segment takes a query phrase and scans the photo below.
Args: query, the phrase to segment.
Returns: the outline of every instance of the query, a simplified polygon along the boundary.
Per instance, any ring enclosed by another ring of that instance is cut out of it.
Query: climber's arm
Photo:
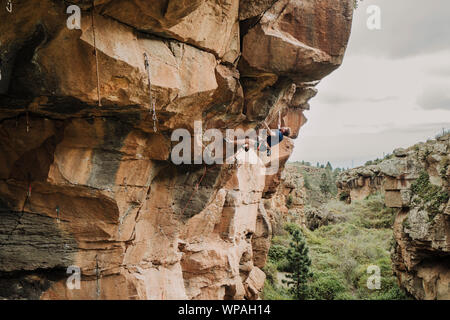
[[[270,128],[264,120],[263,123],[264,126],[267,130],[267,134],[271,136],[275,136],[277,135],[276,132],[275,132],[271,129]]]

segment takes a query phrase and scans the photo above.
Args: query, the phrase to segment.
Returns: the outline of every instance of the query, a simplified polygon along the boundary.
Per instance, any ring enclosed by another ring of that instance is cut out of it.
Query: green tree
[[[329,194],[331,191],[330,182],[328,177],[326,173],[322,173],[319,187],[321,191],[325,196]]]
[[[327,170],[332,171],[333,171],[333,170],[332,166],[330,162],[327,162],[326,167]]]
[[[306,175],[308,174],[303,174],[304,186],[306,189],[310,190],[312,189],[309,179],[310,178]]]
[[[311,271],[310,272],[311,261],[308,254],[309,250],[303,237],[299,230],[291,230],[292,240],[290,246],[286,254],[286,257],[288,262],[287,269],[292,271],[286,274],[287,279],[282,281],[289,286],[289,291],[297,300],[304,300],[308,294],[308,281],[313,275]]]

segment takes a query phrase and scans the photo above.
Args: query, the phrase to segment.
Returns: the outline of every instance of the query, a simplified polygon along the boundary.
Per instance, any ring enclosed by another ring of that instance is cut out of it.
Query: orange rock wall
[[[183,127],[193,133],[194,121],[201,120],[204,129],[253,128],[265,120],[276,128],[276,115],[281,112],[283,124],[292,126],[294,138],[306,120],[302,112],[309,108],[308,100],[315,95],[314,84],[341,64],[350,32],[353,1],[296,0],[256,1],[250,7],[246,1],[228,0],[95,1],[94,9],[85,1],[68,1],[81,7],[81,30],[69,30],[66,25],[68,16],[64,2],[23,0],[14,3],[13,14],[0,9],[0,241],[0,297],[12,299],[257,299],[264,283],[263,268],[271,235],[271,226],[262,204],[277,188],[283,168],[293,149],[293,141],[287,138],[278,148],[280,169],[268,176],[262,175],[267,163],[224,165],[174,165],[169,158],[173,145],[170,139],[172,131]],[[149,56],[152,84],[151,90],[157,111],[157,132],[153,128],[144,52]],[[81,287],[70,291],[66,284],[68,266],[78,266],[81,270]],[[98,53],[98,89],[94,48]]]

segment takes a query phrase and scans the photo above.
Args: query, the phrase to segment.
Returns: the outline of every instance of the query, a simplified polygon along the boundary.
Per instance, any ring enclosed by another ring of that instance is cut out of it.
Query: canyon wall
[[[383,183],[385,178],[379,167],[376,165],[368,165],[365,166],[354,168],[341,173],[336,183],[340,199],[349,203],[353,200],[361,200],[372,194],[379,192],[384,193]]]
[[[337,183],[342,199],[353,200],[381,191],[385,194],[386,206],[399,209],[394,222],[393,230],[395,243],[392,254],[393,267],[401,286],[417,299],[450,299],[450,203],[449,199],[450,191],[450,133],[426,142],[417,144],[407,149],[396,149],[392,155],[377,164],[356,168],[342,174],[339,178]]]
[[[294,139],[306,120],[302,113],[309,108],[308,102],[316,93],[315,84],[341,65],[351,28],[354,1],[304,0],[196,0],[188,1],[100,0],[91,8],[91,1],[22,0],[13,2],[13,12],[0,11],[0,298],[12,299],[257,299],[266,278],[262,271],[270,244],[271,224],[263,203],[276,192],[284,165],[293,150],[293,141],[287,138],[273,150],[271,157],[251,163],[241,161],[238,153],[235,163],[219,165],[194,164],[174,165],[170,153],[177,142],[170,141],[173,130],[184,129],[194,136],[194,121],[201,121],[203,130],[214,128],[224,133],[226,129],[249,129],[258,127],[264,119],[273,127],[277,126],[277,115],[281,113],[282,125],[291,126]],[[81,29],[69,29],[67,20],[76,11],[66,11],[69,4],[81,7]],[[72,289],[65,285],[73,266],[81,271],[81,287]],[[273,159],[280,162],[280,169],[267,176],[264,170]],[[144,53],[148,56],[151,90],[144,60]],[[149,95],[153,98],[156,113],[154,117]]]

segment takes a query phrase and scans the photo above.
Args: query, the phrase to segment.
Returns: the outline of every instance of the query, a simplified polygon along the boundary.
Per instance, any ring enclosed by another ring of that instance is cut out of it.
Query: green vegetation
[[[446,157],[442,159],[440,163],[441,168],[439,173],[442,179],[446,179],[446,176],[448,168],[450,164],[450,159],[447,157]]]
[[[374,160],[370,160],[365,163],[365,166],[372,165],[376,165],[380,163],[386,159],[382,158],[384,159],[381,159],[378,158]]]
[[[306,283],[304,298],[309,299],[338,300],[359,299],[384,300],[407,299],[407,295],[397,286],[397,280],[391,270],[390,250],[392,243],[392,232],[391,228],[396,210],[385,207],[383,197],[378,193],[360,201],[354,201],[349,205],[336,200],[330,200],[326,205],[326,210],[342,218],[340,223],[320,227],[314,231],[302,230],[309,250],[308,254],[311,260],[311,271],[313,275]],[[283,272],[292,272],[292,266],[289,261],[288,253],[293,232],[301,228],[294,224],[286,224],[285,229],[289,231],[273,238],[268,260],[265,270],[268,275],[263,293],[264,299],[294,299],[294,294],[276,279],[283,276]],[[366,268],[371,265],[379,266],[381,273],[381,290],[369,290],[366,285],[369,275]]]
[[[450,134],[450,129],[443,129],[443,131],[436,135],[435,138],[436,139],[438,139],[445,136]]]
[[[308,248],[300,230],[292,230],[290,233],[292,237],[292,240],[289,248],[286,253],[286,258],[288,262],[287,268],[291,270],[286,276],[287,280],[281,281],[289,286],[289,293],[298,300],[304,300],[308,295],[308,288],[307,283],[312,274],[310,271],[311,261],[308,255]]]
[[[422,171],[419,176],[419,177],[411,187],[412,197],[412,201],[414,205],[418,206],[422,210],[426,210],[430,215],[430,220],[434,219],[435,216],[441,211],[440,209],[442,205],[447,203],[449,199],[449,194],[444,188],[431,184],[429,175],[426,171]]]
[[[307,203],[313,206],[320,206],[336,196],[338,191],[336,184],[336,178],[342,170],[340,168],[332,169],[331,163],[327,162],[326,166],[317,163],[315,167],[306,162],[302,161],[302,162],[291,163],[290,165],[295,166],[303,178],[303,184],[307,192]]]
[[[321,179],[319,187],[320,191],[326,196],[328,196],[331,192],[331,182],[328,174],[324,172],[321,176]]]
[[[290,193],[286,200],[286,206],[287,208],[291,208],[293,201],[293,197]]]

